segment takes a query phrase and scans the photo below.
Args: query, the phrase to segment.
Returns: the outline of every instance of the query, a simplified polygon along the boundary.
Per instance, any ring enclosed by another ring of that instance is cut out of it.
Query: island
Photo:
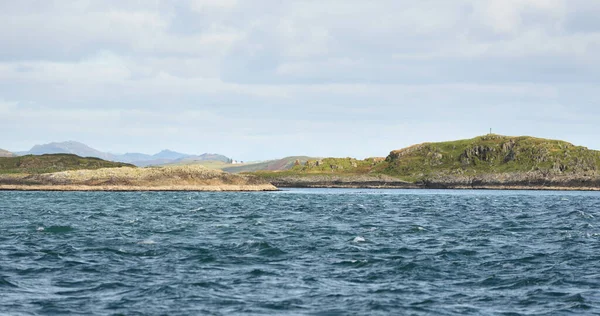
[[[264,179],[251,175],[232,174],[217,170],[211,170],[201,166],[185,166],[151,167],[140,168],[129,164],[107,161],[98,158],[88,157],[81,157],[70,154],[48,154],[46,155],[32,155],[0,158],[0,190],[19,190],[68,191],[272,191],[278,189]]]
[[[566,142],[525,136],[515,137],[490,134],[471,139],[443,142],[418,144],[405,148],[391,151],[387,157],[379,157],[360,160],[353,158],[325,158],[296,163],[291,169],[278,171],[257,171],[250,174],[263,178],[278,187],[374,188],[421,188],[444,189],[524,189],[547,190],[600,190],[600,152]]]

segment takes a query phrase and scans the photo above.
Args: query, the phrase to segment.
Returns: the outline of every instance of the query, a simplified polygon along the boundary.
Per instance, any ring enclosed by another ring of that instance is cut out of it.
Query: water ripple
[[[122,315],[220,315],[239,314],[382,315],[397,314],[420,315],[521,315],[600,314],[600,221],[600,193],[581,192],[383,190],[293,189],[288,191],[263,193],[205,192],[0,192],[0,314],[15,315],[49,314]]]

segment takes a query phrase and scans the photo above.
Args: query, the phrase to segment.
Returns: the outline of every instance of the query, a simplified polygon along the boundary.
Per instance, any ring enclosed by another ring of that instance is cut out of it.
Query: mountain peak
[[[84,157],[95,157],[107,160],[134,164],[140,166],[167,164],[176,161],[191,158],[199,160],[210,160],[229,161],[229,158],[216,154],[205,154],[198,156],[181,153],[168,149],[164,149],[153,155],[149,155],[141,153],[132,152],[124,154],[113,154],[100,151],[90,147],[83,143],[72,140],[58,142],[52,142],[45,144],[39,144],[34,146],[27,152],[20,152],[19,155],[32,155],[55,154],[72,154]],[[0,151],[0,157],[4,154]]]
[[[164,149],[158,153],[153,155],[152,157],[156,159],[167,159],[174,160],[189,157],[190,155],[173,151],[168,149]]]
[[[26,154],[40,155],[43,154],[52,154],[65,153],[74,154],[83,157],[96,157],[109,160],[112,160],[112,155],[100,151],[90,147],[83,143],[71,140],[67,141],[61,142],[53,142],[45,144],[39,144],[32,147]]]

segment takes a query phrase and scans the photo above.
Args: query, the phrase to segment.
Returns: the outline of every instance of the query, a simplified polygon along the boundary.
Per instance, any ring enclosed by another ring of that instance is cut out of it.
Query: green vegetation
[[[498,135],[487,135],[467,140],[435,143],[426,143],[391,152],[383,164],[376,167],[373,171],[395,176],[399,176],[414,179],[445,175],[469,175],[511,173],[538,172],[542,174],[591,174],[600,169],[600,152],[573,145],[568,142],[530,137],[510,137]]]
[[[161,165],[159,166],[201,166],[209,169],[216,170],[221,170],[224,168],[231,166],[231,165],[232,164],[221,161],[206,160],[183,160],[175,162]]]
[[[355,174],[371,173],[372,168],[379,164],[384,159],[380,158],[370,158],[363,160],[358,160],[354,158],[323,158],[325,159],[313,160],[309,160],[303,165],[293,166],[292,171],[310,173],[332,173],[348,174],[346,173]]]
[[[596,176],[600,168],[600,151],[591,150],[562,141],[528,137],[513,137],[490,134],[471,139],[436,143],[425,143],[393,151],[385,158],[370,158],[363,160],[351,158],[327,158],[316,160],[310,160],[303,164],[294,166],[289,172],[260,172],[256,174],[264,178],[276,178],[293,176],[304,177],[314,175],[386,175],[406,181],[415,182],[438,177],[457,177],[515,173],[536,173],[543,176],[552,175],[571,175]]]
[[[121,167],[134,167],[133,165],[122,163],[106,161],[98,158],[82,157],[70,154],[47,154],[45,155],[30,155],[15,157],[4,157],[0,158],[0,174],[12,174],[16,173],[31,174],[38,174],[47,173],[70,170],[95,169]]]
[[[232,173],[250,172],[261,171],[268,171],[287,170],[292,169],[295,165],[305,164],[308,160],[315,159],[310,157],[302,156],[294,156],[290,157],[286,157],[281,159],[262,162],[256,163],[252,163],[237,165],[229,165],[221,169],[224,171]]]

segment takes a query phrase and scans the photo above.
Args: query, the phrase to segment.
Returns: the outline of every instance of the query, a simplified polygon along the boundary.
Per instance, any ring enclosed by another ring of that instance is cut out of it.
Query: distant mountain
[[[14,155],[13,153],[3,149],[0,149],[0,157],[13,157]]]
[[[140,153],[127,153],[119,155],[115,155],[117,160],[121,162],[132,163],[138,161],[144,161],[153,159],[151,155]]]
[[[65,142],[53,142],[48,144],[38,145],[33,146],[28,152],[24,153],[26,155],[30,154],[32,155],[55,154],[63,153],[72,154],[82,157],[95,157],[100,158],[106,160],[116,160],[114,155],[97,150],[86,145],[82,143],[74,141],[67,141]]]
[[[166,149],[158,153],[153,155],[151,159],[158,159],[175,160],[190,157],[191,155],[180,153]]]
[[[206,153],[201,155],[193,155],[181,153],[166,149],[152,155],[141,153],[136,153],[114,154],[100,151],[90,147],[82,143],[74,141],[67,141],[65,142],[55,142],[33,146],[28,152],[19,152],[18,155],[32,155],[55,154],[60,154],[60,153],[77,155],[83,157],[94,157],[106,160],[133,164],[137,166],[146,166],[163,165],[177,163],[185,161],[220,161],[230,163],[231,159],[223,155]],[[0,157],[3,153],[0,150]]]

